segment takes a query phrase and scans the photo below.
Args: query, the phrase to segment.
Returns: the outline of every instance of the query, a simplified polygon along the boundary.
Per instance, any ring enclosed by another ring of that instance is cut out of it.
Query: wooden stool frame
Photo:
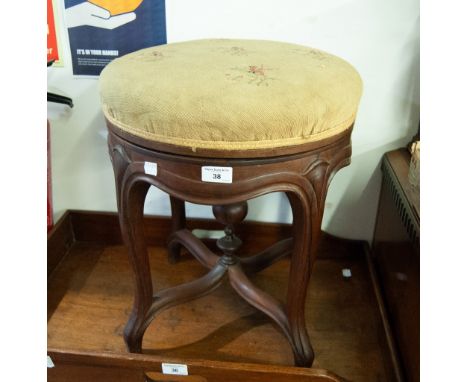
[[[325,140],[292,147],[243,151],[197,150],[150,141],[126,133],[107,121],[109,151],[114,169],[120,225],[134,273],[135,291],[133,309],[124,331],[124,338],[129,352],[141,353],[144,332],[156,315],[165,309],[209,293],[227,278],[237,293],[253,306],[266,314],[277,324],[291,345],[296,365],[308,367],[313,364],[314,355],[305,325],[304,308],[311,268],[316,257],[326,194],[333,175],[350,162],[351,146],[350,138],[352,126],[344,132]],[[209,272],[200,279],[154,293],[143,227],[143,214],[145,197],[151,184],[170,195],[172,214],[172,234],[168,241],[169,260],[177,262],[181,246],[185,247]],[[293,237],[282,241],[254,256],[240,258],[236,256],[242,242],[234,233],[234,227],[244,219],[247,213],[246,200],[272,192],[285,192],[291,205],[293,217]],[[184,201],[212,206],[215,218],[226,226],[225,236],[216,243],[224,254],[218,257],[185,227],[185,214]],[[280,257],[291,255],[291,261],[286,302],[282,303],[258,288],[248,279],[248,274],[265,269]],[[233,167],[233,179],[231,184],[203,182],[201,176],[201,166]],[[145,162],[157,163],[157,176],[145,174]]]

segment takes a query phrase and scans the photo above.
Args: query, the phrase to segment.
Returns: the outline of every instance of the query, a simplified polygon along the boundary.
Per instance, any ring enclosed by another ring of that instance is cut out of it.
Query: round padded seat
[[[118,134],[141,145],[166,151],[176,147],[179,152],[197,156],[214,150],[224,152],[224,157],[236,156],[236,152],[252,150],[259,156],[266,156],[273,149],[286,149],[319,142],[349,130],[353,124],[362,91],[362,82],[356,70],[344,60],[322,51],[299,45],[271,41],[216,39],[175,43],[143,49],[114,60],[101,72],[100,89],[103,112]]]

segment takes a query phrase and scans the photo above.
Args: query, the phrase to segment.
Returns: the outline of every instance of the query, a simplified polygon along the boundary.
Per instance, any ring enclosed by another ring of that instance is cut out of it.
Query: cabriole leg
[[[153,292],[149,260],[144,236],[143,215],[144,203],[146,195],[150,185],[141,181],[133,184],[129,183],[121,185],[121,202],[119,208],[119,212],[120,224],[123,238],[129,252],[129,257],[132,267],[134,275],[134,302],[132,312],[124,330],[124,337],[128,350],[131,352],[139,353],[142,349],[142,342],[145,326],[145,317],[152,304]]]
[[[291,258],[290,271],[287,296],[286,309],[286,314],[290,325],[294,356],[296,366],[309,367],[312,365],[314,358],[314,353],[310,342],[305,323],[305,305],[312,263],[316,256],[318,235],[320,234],[320,220],[314,210],[311,198],[303,194],[300,195],[292,192],[287,194],[292,207],[293,217],[293,224],[294,246]]]

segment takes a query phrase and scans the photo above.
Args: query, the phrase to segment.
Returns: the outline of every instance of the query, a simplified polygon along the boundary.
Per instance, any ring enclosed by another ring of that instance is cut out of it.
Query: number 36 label
[[[201,172],[203,182],[226,183],[232,183],[232,179],[233,169],[232,167],[206,166],[202,166],[202,170]]]

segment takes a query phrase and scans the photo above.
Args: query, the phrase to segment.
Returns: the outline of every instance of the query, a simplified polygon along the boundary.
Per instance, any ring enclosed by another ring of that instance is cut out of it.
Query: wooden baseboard
[[[48,276],[52,272],[71,246],[76,242],[89,242],[108,245],[118,245],[123,243],[120,230],[118,214],[114,212],[108,212],[77,210],[67,210],[48,234]],[[243,241],[243,248],[248,251],[247,255],[252,254],[290,236],[292,231],[290,224],[246,221],[236,227],[236,233]],[[319,258],[332,258],[349,257],[350,253],[354,256],[362,256],[362,247],[364,241],[344,239],[322,232],[319,254]],[[160,245],[166,241],[170,234],[171,220],[166,216],[146,216],[144,222],[147,245]],[[188,229],[221,230],[225,228],[213,219],[188,218],[187,223]],[[215,249],[215,241],[207,239],[202,240],[211,248]]]
[[[72,214],[68,211],[65,213],[48,233],[47,246],[47,274],[49,278],[51,274],[71,247],[75,242],[74,231],[71,219]]]
[[[109,212],[83,211],[71,210],[69,212],[76,240],[88,242],[101,242],[104,244],[121,244],[122,240],[120,232],[119,222],[117,213]],[[245,221],[236,228],[236,232],[244,241],[244,245],[253,244],[249,242],[253,236],[256,241],[263,241],[273,242],[277,239],[285,238],[290,236],[291,226],[287,224],[253,222]],[[145,216],[144,224],[145,228],[146,238],[148,245],[159,245],[166,240],[170,233],[170,217],[164,216]],[[212,219],[188,218],[187,225],[189,229],[220,230],[225,229],[221,224]]]

